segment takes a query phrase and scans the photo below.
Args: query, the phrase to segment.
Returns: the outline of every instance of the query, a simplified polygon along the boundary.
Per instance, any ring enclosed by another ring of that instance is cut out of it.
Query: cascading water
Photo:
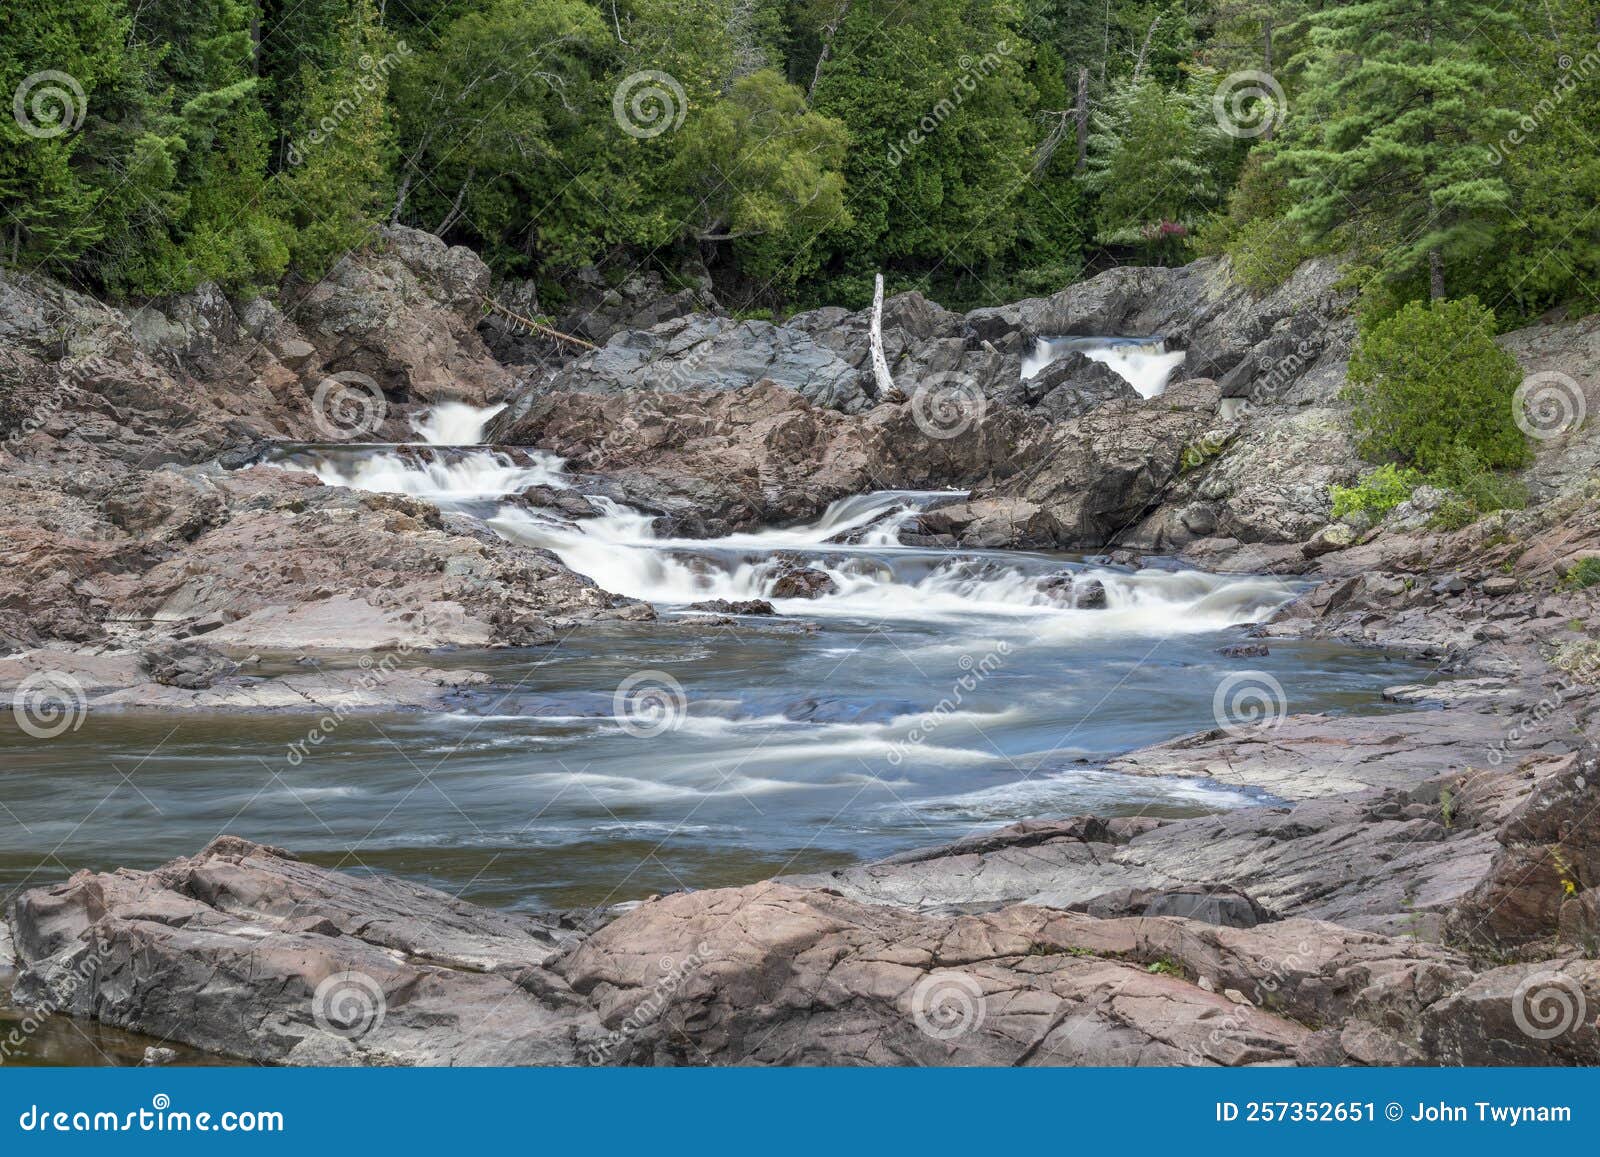
[[[1167,351],[1164,338],[1084,337],[1038,338],[1033,352],[1023,360],[1021,377],[1028,380],[1069,351],[1076,351],[1115,370],[1144,398],[1156,397],[1164,391],[1174,370],[1185,361],[1186,353],[1182,350]]]
[[[1281,580],[1148,568],[1134,572],[1040,553],[977,551],[959,553],[900,545],[899,532],[922,509],[955,496],[950,492],[884,491],[837,500],[816,520],[796,527],[763,529],[711,539],[663,538],[655,531],[656,518],[601,495],[584,496],[599,515],[575,520],[562,511],[500,501],[531,486],[571,489],[560,458],[542,451],[402,446],[293,447],[280,454],[279,463],[312,471],[326,484],[419,497],[484,518],[488,526],[508,540],[548,550],[607,591],[672,608],[704,600],[768,600],[783,613],[874,621],[958,622],[983,619],[993,628],[1056,638],[1205,633],[1256,620],[1292,593]],[[832,588],[815,598],[778,598],[779,581],[798,567],[823,572]],[[1079,608],[1077,594],[1091,581],[1104,590],[1104,606]]]
[[[411,418],[412,427],[424,443],[432,445],[457,446],[477,445],[483,442],[487,423],[505,408],[505,403],[483,407],[457,402],[444,402]]]
[[[519,451],[390,445],[347,445],[286,448],[275,461],[313,473],[325,484],[383,493],[405,494],[447,504],[499,498],[535,485],[565,486],[560,459],[541,451]]]
[[[463,687],[447,710],[392,714],[333,732],[314,766],[281,766],[282,790],[261,791],[259,768],[237,758],[240,742],[275,746],[304,737],[304,721],[234,716],[166,738],[164,721],[93,715],[81,731],[52,744],[48,766],[18,756],[0,731],[0,764],[22,769],[8,778],[8,804],[29,827],[14,851],[0,849],[0,884],[24,877],[68,835],[74,859],[142,866],[191,850],[227,826],[317,857],[361,845],[364,865],[417,876],[481,902],[561,907],[612,902],[670,888],[742,884],[784,872],[815,870],[951,839],[1010,819],[1075,813],[1185,815],[1234,807],[1258,797],[1202,781],[1123,777],[1096,768],[1110,754],[1216,724],[1214,692],[1241,664],[1216,652],[1234,626],[1258,619],[1290,593],[1281,581],[1148,566],[1136,571],[1054,553],[933,549],[899,542],[902,529],[951,493],[887,492],[844,498],[804,525],[755,530],[704,541],[664,536],[655,517],[600,495],[584,495],[595,515],[573,518],[574,502],[544,506],[532,486],[583,491],[552,454],[508,446],[350,445],[281,447],[274,461],[336,485],[411,495],[480,520],[511,541],[548,549],[605,589],[656,603],[663,621],[599,622],[546,648],[431,654],[416,661],[488,673],[491,684]],[[1324,644],[1273,642],[1271,655],[1249,661],[1281,684],[1285,705],[1306,712],[1374,707],[1379,687],[1416,678],[1415,671]],[[49,827],[63,797],[89,813],[103,796],[106,758],[133,747],[154,752],[139,780],[155,804],[71,835]],[[827,590],[815,599],[773,598],[779,578],[798,566],[824,572]],[[713,599],[772,601],[779,618],[706,616],[686,604]],[[665,713],[629,722],[624,687],[654,688]],[[429,436],[451,442],[467,433],[466,416],[435,413],[419,425]],[[413,767],[396,760],[396,748],[448,778],[448,794],[417,790]]]

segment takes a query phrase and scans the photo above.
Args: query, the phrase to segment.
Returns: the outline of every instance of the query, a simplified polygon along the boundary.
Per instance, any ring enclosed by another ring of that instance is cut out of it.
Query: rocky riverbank
[[[422,661],[388,672],[385,656],[542,644],[610,622],[653,620],[656,609],[423,494],[382,493],[322,480],[291,457],[305,443],[406,442],[440,403],[506,404],[485,432],[494,468],[537,475],[552,453],[578,489],[535,483],[503,498],[567,529],[624,502],[660,535],[699,540],[816,518],[835,501],[874,490],[954,490],[893,525],[897,541],[939,551],[1045,548],[1089,553],[1132,573],[1154,552],[1213,571],[1275,574],[1298,583],[1245,647],[1291,638],[1334,639],[1429,663],[1455,681],[1394,687],[1387,715],[1276,714],[1130,751],[1101,766],[1112,774],[1196,779],[1269,794],[1266,804],[1199,818],[1044,816],[953,843],[825,873],[667,895],[617,909],[534,917],[493,912],[391,876],[350,876],[232,836],[156,870],[86,873],[12,897],[0,935],[0,968],[16,958],[18,1000],[231,1056],[272,1063],[1600,1064],[1600,963],[1600,767],[1596,767],[1599,590],[1568,580],[1600,547],[1600,442],[1588,426],[1535,446],[1530,508],[1439,531],[1423,493],[1382,521],[1332,519],[1327,489],[1360,471],[1339,394],[1354,329],[1333,267],[1310,261],[1273,295],[1250,295],[1218,264],[1111,271],[1050,297],[958,316],[912,293],[885,305],[885,349],[896,386],[884,393],[869,368],[866,314],[824,309],[777,324],[724,317],[705,293],[607,292],[562,325],[605,343],[581,356],[482,317],[490,276],[473,254],[397,228],[311,291],[240,304],[211,289],[120,313],[46,280],[0,279],[0,691],[65,676],[91,711],[350,712],[451,709],[486,676]],[[1022,376],[1041,338],[1156,337],[1184,363],[1151,397],[1077,352]],[[1528,370],[1569,374],[1600,411],[1600,317],[1539,326],[1500,339]],[[722,599],[682,629],[714,630],[771,602]],[[776,598],[808,597],[835,580],[797,566]]]

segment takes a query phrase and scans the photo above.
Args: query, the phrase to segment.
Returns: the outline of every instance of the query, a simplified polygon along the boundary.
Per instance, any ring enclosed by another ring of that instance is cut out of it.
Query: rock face
[[[912,402],[881,406],[864,415],[847,415],[815,405],[790,389],[765,381],[744,389],[641,395],[578,393],[525,396],[494,421],[490,434],[496,441],[543,446],[611,479],[633,505],[670,516],[674,534],[705,535],[813,517],[834,500],[869,490],[971,484],[1013,473],[1044,435],[1044,422],[1008,407],[988,407],[952,437],[933,437],[921,428]]]
[[[68,883],[24,894],[12,913],[18,952],[27,965],[16,986],[19,1000],[49,1000],[69,1013],[257,1062],[296,1064],[574,1064],[599,1033],[595,1016],[546,965],[568,935],[552,923],[491,912],[389,877],[357,878],[300,863],[281,851],[223,835],[199,854],[149,873],[77,874]]]
[[[1115,540],[1157,502],[1182,469],[1186,450],[1213,421],[1218,399],[1215,384],[1198,378],[1173,385],[1163,395],[1149,400],[1113,401],[1052,429],[1048,446],[1034,455],[1030,468],[974,495],[975,500],[1009,500],[1013,511],[1030,511],[1030,524],[1038,528],[1042,541],[1066,548],[1102,546]]]
[[[384,229],[377,247],[343,260],[294,305],[293,314],[322,357],[327,372],[361,372],[376,380],[390,400],[397,403],[458,400],[480,405],[503,398],[513,384],[513,375],[492,358],[476,330],[490,286],[490,270],[475,253],[461,246],[447,246],[437,236],[394,225]]]
[[[549,392],[641,393],[660,390],[737,389],[768,379],[793,390],[821,406],[856,413],[873,405],[870,376],[841,360],[832,350],[793,327],[780,327],[765,321],[743,321],[715,316],[677,317],[646,330],[618,333],[603,347],[558,370],[543,386]]]

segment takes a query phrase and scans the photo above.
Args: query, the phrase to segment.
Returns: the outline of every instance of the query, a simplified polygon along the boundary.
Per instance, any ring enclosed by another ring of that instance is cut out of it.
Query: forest
[[[1046,293],[1113,263],[1172,264],[1221,253],[1252,288],[1270,289],[1310,254],[1338,254],[1370,320],[1422,299],[1478,297],[1508,329],[1561,304],[1600,308],[1600,3],[1572,0],[1503,5],[1481,0],[1188,0],[140,0],[19,0],[0,11],[0,87],[14,99],[0,126],[0,258],[8,267],[49,273],[116,302],[184,292],[207,280],[245,297],[311,283],[388,221],[417,227],[480,251],[500,278],[530,280],[541,308],[556,309],[586,265],[616,279],[648,265],[671,277],[703,263],[724,302],[752,314],[867,301],[879,270],[894,291],[917,288],[956,308]]]

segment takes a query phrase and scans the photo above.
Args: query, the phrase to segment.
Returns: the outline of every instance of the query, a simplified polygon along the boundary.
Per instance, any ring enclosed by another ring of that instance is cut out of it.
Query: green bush
[[[1399,468],[1392,464],[1386,464],[1363,476],[1355,487],[1330,487],[1330,495],[1333,501],[1332,514],[1335,520],[1358,512],[1370,513],[1374,518],[1381,518],[1410,497],[1412,492],[1422,480],[1418,471]]]
[[[1569,590],[1587,589],[1600,584],[1600,558],[1588,557],[1581,560],[1570,569],[1562,581],[1561,588]]]
[[[1396,458],[1402,463],[1428,473],[1451,465],[1461,449],[1472,453],[1486,469],[1521,466],[1529,459],[1526,441],[1514,421],[1512,398],[1522,376],[1515,360],[1493,343],[1495,316],[1472,296],[1464,299],[1412,303],[1365,330],[1350,364],[1346,397],[1351,403],[1363,454],[1372,459]]]
[[[1445,529],[1458,529],[1493,511],[1524,509],[1529,503],[1529,493],[1526,485],[1517,478],[1489,470],[1475,452],[1458,445],[1441,466],[1426,478],[1429,484],[1449,492],[1450,497],[1434,516],[1434,524]]]

